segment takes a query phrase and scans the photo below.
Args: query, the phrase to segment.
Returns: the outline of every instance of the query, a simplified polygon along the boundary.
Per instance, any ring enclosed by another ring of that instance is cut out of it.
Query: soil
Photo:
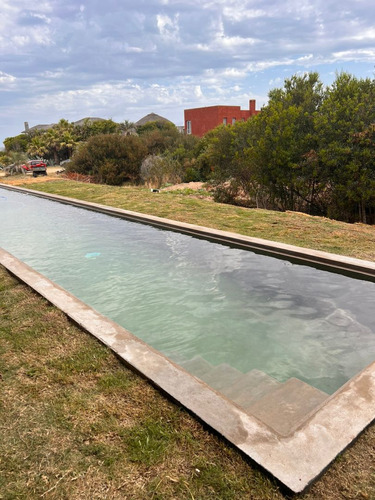
[[[199,190],[203,188],[204,184],[203,182],[190,182],[188,183],[182,183],[166,187],[161,189],[161,191],[173,191],[186,189]]]

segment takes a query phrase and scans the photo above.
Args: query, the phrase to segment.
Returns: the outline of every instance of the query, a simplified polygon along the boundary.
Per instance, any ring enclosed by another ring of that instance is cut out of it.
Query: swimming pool
[[[0,188],[0,246],[75,295],[202,379],[211,380],[212,374],[202,371],[202,366],[223,366],[243,374],[251,372],[265,374],[278,382],[285,382],[294,377],[330,395],[354,375],[375,359],[375,317],[372,306],[375,302],[375,283],[249,251],[142,224]]]

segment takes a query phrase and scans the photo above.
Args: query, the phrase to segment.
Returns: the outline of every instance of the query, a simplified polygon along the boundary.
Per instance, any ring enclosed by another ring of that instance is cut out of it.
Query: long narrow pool
[[[183,365],[194,359],[204,360],[213,366],[225,364],[243,373],[258,369],[280,382],[295,377],[327,393],[331,393],[375,359],[375,283],[235,248],[138,223],[0,188],[0,246],[75,295],[93,308],[112,319],[173,360]]]

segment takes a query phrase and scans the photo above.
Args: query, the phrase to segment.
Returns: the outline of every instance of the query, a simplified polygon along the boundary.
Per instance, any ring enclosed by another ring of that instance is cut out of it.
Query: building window
[[[227,125],[227,117],[224,117],[223,120],[223,124],[226,125]]]
[[[236,122],[236,118],[234,116],[232,119],[232,124],[233,126]]]
[[[192,133],[191,122],[189,119],[186,123],[186,132],[189,136]]]

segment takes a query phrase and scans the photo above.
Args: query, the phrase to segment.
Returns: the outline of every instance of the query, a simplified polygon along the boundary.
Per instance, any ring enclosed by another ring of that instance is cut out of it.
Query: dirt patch
[[[6,176],[4,172],[0,172],[1,182],[13,185],[19,185],[35,183],[42,183],[54,180],[61,177],[57,172],[62,170],[64,168],[57,166],[53,167],[47,167],[47,176],[41,175],[37,177],[33,177],[31,172],[26,173],[25,175],[21,174],[12,176]]]
[[[166,187],[161,189],[161,191],[172,191],[188,189],[197,190],[203,189],[203,186],[206,184],[202,182],[191,182],[187,183],[182,183]]]

